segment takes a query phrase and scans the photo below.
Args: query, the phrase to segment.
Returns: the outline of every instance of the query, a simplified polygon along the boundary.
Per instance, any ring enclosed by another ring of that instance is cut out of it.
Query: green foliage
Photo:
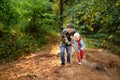
[[[36,1],[28,0],[17,0],[19,1],[13,0],[3,0],[1,1],[0,2],[0,39],[1,43],[0,44],[0,62],[7,62],[18,59],[18,58],[22,56],[30,53],[37,50],[40,50],[41,47],[42,49],[44,45],[51,42],[54,42],[55,38],[54,40],[55,35],[56,37],[54,29],[57,29],[55,25],[54,25],[57,19],[58,19],[56,15],[52,12],[51,5],[51,3],[47,0],[34,0]]]
[[[119,25],[120,16],[119,18],[120,9],[119,11],[120,7],[120,1],[118,0],[101,0],[103,1],[99,0],[87,0],[83,1],[81,0],[79,4],[79,1],[76,6],[75,4],[72,8],[68,9],[67,8],[64,14],[64,16],[69,16],[67,17],[72,16],[76,18],[74,19],[75,21],[76,26],[80,27],[80,26],[85,24],[90,25],[86,27],[91,30],[87,33],[91,32],[95,32],[94,33],[99,31],[100,32],[108,32],[106,33],[112,32],[110,31],[114,29],[115,32]],[[107,29],[109,30],[106,30]]]
[[[33,43],[34,44],[33,38],[32,40],[30,37],[30,36],[18,34],[16,33],[17,34],[12,34],[9,32],[5,32],[7,33],[4,33],[3,37],[0,39],[2,43],[0,43],[0,62],[2,62],[6,61],[4,62],[8,61],[6,62],[17,59],[18,58],[24,54],[26,53],[30,53],[32,50],[33,49],[32,46],[34,47]]]
[[[120,44],[119,45],[120,41],[120,24],[119,26],[120,22],[120,0],[80,0],[76,0],[76,2],[73,1],[73,5],[72,7],[68,5],[69,6],[66,10],[65,8],[64,14],[63,16],[67,18],[68,17],[73,19],[76,26],[77,31],[79,31],[81,33],[93,35],[91,36],[95,39],[97,39],[95,38],[100,39],[100,43],[103,43],[103,41],[106,41],[106,46],[109,46],[105,48],[107,48],[110,46],[109,43],[112,45],[116,45],[112,47],[116,47],[114,48],[109,48],[109,49],[113,51],[113,49],[115,49],[114,52],[117,51],[115,52],[119,53],[118,51]],[[95,43],[95,41],[94,41],[91,43]],[[102,37],[102,41],[101,39]],[[77,5],[74,5],[75,4]]]

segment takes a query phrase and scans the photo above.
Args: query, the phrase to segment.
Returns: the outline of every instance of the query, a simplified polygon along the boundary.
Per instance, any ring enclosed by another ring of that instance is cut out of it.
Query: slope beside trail
[[[1,64],[0,67],[0,80],[120,80],[120,57],[110,53],[110,51],[102,49],[96,49],[86,48],[85,52],[85,56],[82,64],[80,66],[77,62],[75,52],[73,52],[72,57],[71,64],[66,64],[65,66],[61,66],[60,63],[60,57],[59,46],[57,43],[50,48],[36,53],[31,53],[31,54],[20,59],[11,63],[7,64]]]

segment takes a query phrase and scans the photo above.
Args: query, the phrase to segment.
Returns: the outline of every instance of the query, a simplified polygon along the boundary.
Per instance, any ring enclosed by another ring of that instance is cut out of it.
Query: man
[[[66,29],[63,30],[61,34],[61,38],[60,47],[60,53],[61,61],[61,65],[65,65],[65,61],[66,63],[65,58],[65,54],[64,56],[65,53],[65,49],[67,53],[67,63],[70,63],[70,60],[72,52],[71,45],[72,47],[72,38],[75,32],[73,24],[69,24]]]

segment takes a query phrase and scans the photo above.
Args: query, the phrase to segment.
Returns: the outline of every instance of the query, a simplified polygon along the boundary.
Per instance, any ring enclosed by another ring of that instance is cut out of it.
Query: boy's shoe
[[[82,64],[82,62],[77,63],[80,64]]]

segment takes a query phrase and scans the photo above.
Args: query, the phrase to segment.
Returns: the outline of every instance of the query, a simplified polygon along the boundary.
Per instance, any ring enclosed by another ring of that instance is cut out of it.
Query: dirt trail
[[[58,45],[53,45],[52,48],[46,51],[42,51],[38,53],[31,53],[30,55],[23,58],[19,60],[15,61],[10,64],[1,64],[0,67],[0,80],[120,80],[120,58],[117,56],[112,54],[111,55],[109,51],[102,49],[93,49],[87,48],[85,51],[85,55],[86,55],[83,61],[83,64],[80,65],[78,64],[77,63],[76,57],[74,52],[73,51],[72,59],[72,63],[70,64],[66,64],[64,67],[60,65],[59,47]]]

